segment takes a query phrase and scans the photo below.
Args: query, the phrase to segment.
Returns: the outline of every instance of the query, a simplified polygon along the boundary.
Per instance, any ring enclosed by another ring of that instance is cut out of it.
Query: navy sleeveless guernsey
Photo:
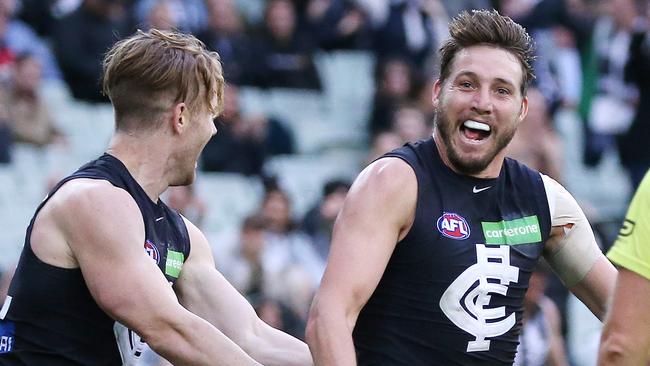
[[[411,166],[417,178],[418,190],[415,217],[410,231],[396,246],[378,286],[360,313],[352,335],[359,365],[409,365],[512,365],[517,349],[523,310],[523,300],[530,276],[540,256],[551,229],[547,196],[540,174],[511,159],[506,159],[498,178],[482,179],[456,174],[441,161],[434,140],[430,139],[407,145],[383,156],[400,158]]]
[[[35,218],[40,210],[63,184],[73,179],[86,178],[105,180],[129,193],[138,205],[143,217],[146,235],[144,250],[157,264],[168,281],[173,284],[179,275],[183,263],[190,253],[189,234],[181,216],[162,202],[154,203],[119,160],[107,153],[96,160],[90,162],[57,184],[37,209],[27,229],[25,244],[0,317],[0,335],[3,343],[0,347],[0,365],[57,366],[79,365],[88,366],[104,365],[109,366],[128,364],[138,358],[146,345],[136,334],[118,323],[101,310],[89,292],[80,269],[66,269],[46,264],[37,258],[31,248],[30,237]],[[114,268],[115,272],[128,268]]]

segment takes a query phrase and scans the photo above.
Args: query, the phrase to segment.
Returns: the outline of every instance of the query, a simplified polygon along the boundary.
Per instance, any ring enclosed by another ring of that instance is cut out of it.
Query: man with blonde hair
[[[198,228],[163,203],[158,196],[169,187],[193,183],[198,156],[207,142],[216,132],[213,119],[222,109],[224,82],[218,55],[205,49],[202,43],[190,35],[152,30],[138,33],[115,44],[105,57],[103,87],[115,109],[116,131],[105,154],[58,183],[38,208],[28,228],[23,251],[9,293],[0,313],[0,365],[136,365],[147,345],[175,365],[312,365],[306,344],[263,323],[243,297],[216,271],[208,242]]]

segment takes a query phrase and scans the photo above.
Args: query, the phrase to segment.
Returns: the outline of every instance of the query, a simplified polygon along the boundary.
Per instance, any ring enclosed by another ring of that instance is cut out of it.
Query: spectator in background
[[[101,92],[99,82],[101,75],[101,63],[103,55],[117,39],[127,33],[124,8],[120,0],[83,0],[79,8],[59,20],[55,28],[53,36],[54,48],[66,82],[69,87],[74,98],[89,102],[108,102],[107,98]]]
[[[153,28],[161,30],[172,30],[178,28],[177,16],[173,12],[172,4],[171,0],[160,0],[149,8],[142,28],[149,29]]]
[[[58,141],[63,142],[62,136],[56,127],[49,112],[46,104],[39,95],[39,88],[41,84],[41,66],[39,62],[32,54],[22,54],[17,57],[14,66],[14,71],[10,83],[7,87],[0,90],[0,109],[6,113],[6,118],[13,134],[15,142],[25,143],[41,147]]]
[[[582,71],[580,56],[578,49],[586,50],[592,28],[593,15],[585,9],[574,11],[574,4],[581,1],[565,0],[541,0],[535,1],[503,0],[499,6],[503,14],[509,16],[526,28],[535,39],[536,47],[536,58],[533,63],[536,76],[536,85],[548,102],[549,113],[553,115],[559,106],[572,108],[576,107],[581,97]]]
[[[369,153],[362,168],[374,161],[376,159],[388,152],[398,148],[402,146],[403,142],[401,138],[398,134],[391,130],[386,130],[379,133],[372,137],[372,139]]]
[[[169,8],[174,18],[174,23],[180,31],[196,34],[204,30],[207,26],[207,12],[206,5],[203,0],[164,0]],[[152,8],[157,6],[162,1],[158,0],[137,0],[133,7],[136,24],[146,24],[147,18],[150,13]]]
[[[645,16],[639,19],[630,43],[630,52],[628,61],[625,71],[627,81],[633,83],[638,87],[639,97],[634,118],[628,131],[621,136],[618,146],[622,163],[627,170],[631,179],[633,189],[639,186],[644,174],[650,167],[650,150],[648,146],[650,139],[650,3],[646,1],[641,1],[637,3],[643,8],[639,12]]]
[[[393,57],[403,57],[415,64],[418,69],[426,69],[442,40],[446,37],[447,31],[448,18],[443,5],[439,0],[396,0],[384,2],[389,6],[387,10],[382,11],[383,15],[376,19],[373,40],[373,50],[378,58]]]
[[[553,301],[544,295],[547,279],[551,271],[543,265],[538,265],[537,269],[532,273],[524,299],[523,326],[519,339],[519,344],[513,366],[569,366],[564,345],[564,340],[561,330],[561,316],[558,308]]]
[[[410,104],[406,104],[399,107],[395,112],[392,123],[392,130],[399,136],[403,143],[414,142],[430,137],[433,132],[432,120],[427,120],[425,115],[416,107]]]
[[[630,43],[638,13],[632,0],[609,0],[602,3],[600,16],[597,18],[593,33],[593,46],[589,56],[591,62],[584,73],[593,79],[593,87],[585,90],[583,94],[583,110],[586,121],[585,152],[584,160],[587,165],[594,166],[598,165],[604,152],[614,149],[616,145],[616,137],[627,132],[634,117],[635,104],[638,100],[638,91],[635,85],[625,80],[624,75],[625,66],[629,57]]]
[[[275,328],[283,331],[299,339],[304,340],[305,319],[294,312],[281,303],[269,298],[263,297],[254,302],[254,307],[259,317],[268,324]]]
[[[352,0],[309,0],[306,7],[306,20],[312,34],[316,40],[319,48],[326,51],[341,49],[365,49],[369,47],[370,43],[370,27],[365,15],[361,9]]]
[[[295,8],[292,2],[288,0],[269,0],[266,5],[263,31],[257,36],[256,43],[257,52],[255,67],[255,79],[253,83],[256,86],[269,88],[276,87],[321,90],[321,82],[313,61],[314,44],[304,31],[298,29],[298,25]]]
[[[549,109],[546,100],[539,89],[530,87],[528,91],[528,114],[520,124],[513,138],[507,148],[508,156],[522,162],[528,166],[559,181],[562,181],[562,167],[561,163],[563,154],[563,150],[560,139],[553,128],[549,113]]]
[[[378,63],[376,68],[375,77],[376,86],[371,115],[369,123],[369,133],[373,136],[383,131],[390,130],[392,123],[394,113],[400,104],[408,101],[413,86],[414,78],[414,71],[412,66],[409,61],[403,58],[391,58]]]
[[[249,299],[262,296],[263,290],[263,275],[261,258],[264,246],[265,221],[260,215],[257,214],[246,217],[242,222],[238,238],[236,239],[237,243],[233,248],[233,252],[226,255],[230,258],[226,261],[223,261],[224,269],[223,267],[224,274],[233,285]]]
[[[351,183],[346,180],[330,180],[324,186],[321,200],[305,214],[301,226],[303,231],[309,235],[316,251],[323,261],[327,260],[334,222],[343,204],[345,198],[350,187]]]
[[[168,206],[174,209],[197,226],[197,227],[202,228],[206,212],[206,206],[204,202],[195,192],[194,185],[189,185],[185,186],[177,186],[169,187],[166,193]]]
[[[243,116],[239,102],[238,88],[231,84],[226,87],[225,101],[223,114],[216,120],[218,132],[206,145],[201,158],[203,171],[210,171],[239,173],[247,175],[260,175],[265,160],[268,156],[278,154],[289,154],[294,152],[293,136],[281,123],[274,119],[261,116]]]
[[[262,257],[262,265],[264,280],[264,295],[284,304],[305,319],[315,290],[319,283],[324,269],[325,263],[317,254],[308,236],[304,233],[298,230],[293,218],[292,206],[287,193],[271,181],[268,186],[259,211],[266,227]]]
[[[252,46],[252,42],[245,30],[242,18],[237,8],[234,0],[206,0],[206,4],[208,11],[208,27],[197,36],[204,42],[209,49],[219,52],[224,71],[224,76],[229,83],[239,85],[252,83],[252,64],[258,61],[251,50]]]
[[[39,62],[43,70],[43,75],[45,79],[57,79],[61,78],[61,72],[51,51],[46,44],[30,26],[15,17],[16,9],[16,0],[0,0],[0,42],[15,55],[25,53],[32,54]]]

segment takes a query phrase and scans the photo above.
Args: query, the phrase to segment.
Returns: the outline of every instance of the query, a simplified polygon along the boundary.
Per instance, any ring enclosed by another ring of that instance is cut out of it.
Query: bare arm
[[[95,180],[76,180],[65,185],[57,194],[53,215],[59,218],[57,225],[78,263],[91,294],[101,308],[110,316],[142,336],[154,350],[177,365],[259,365],[209,323],[183,308],[178,302],[172,290],[159,268],[145,253],[143,246],[145,240],[143,220],[138,208],[129,194],[105,181]]]
[[[352,336],[352,331],[356,323],[359,312],[368,300],[379,282],[397,242],[402,238],[410,227],[414,216],[417,194],[417,185],[415,173],[405,162],[396,158],[385,158],[377,161],[364,170],[357,179],[349,192],[342,210],[335,224],[329,260],[321,285],[312,305],[307,327],[307,340],[317,365],[348,366],[356,365],[356,359]]]
[[[617,365],[647,365],[650,360],[648,353],[650,349],[650,302],[650,281],[634,272],[624,268],[620,268],[611,310],[606,322],[601,339],[598,361],[598,366]]]
[[[614,290],[614,286],[617,275],[617,270],[605,256],[601,255],[583,280],[574,286],[570,287],[569,290],[588,307],[595,316],[604,321],[606,314],[609,300]]]
[[[189,232],[192,249],[189,258],[184,264],[175,288],[183,305],[192,312],[207,320],[245,350],[249,355],[262,364],[272,366],[304,366],[313,364],[307,345],[299,340],[270,326],[259,319],[251,305],[245,299],[216,269],[210,248],[206,238],[195,225],[185,220]]]

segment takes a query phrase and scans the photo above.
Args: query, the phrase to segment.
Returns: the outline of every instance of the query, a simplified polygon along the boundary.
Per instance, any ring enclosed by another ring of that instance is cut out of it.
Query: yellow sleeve
[[[644,178],[637,191],[631,203],[618,237],[614,245],[606,256],[613,262],[618,265],[636,273],[650,280],[650,171]]]

